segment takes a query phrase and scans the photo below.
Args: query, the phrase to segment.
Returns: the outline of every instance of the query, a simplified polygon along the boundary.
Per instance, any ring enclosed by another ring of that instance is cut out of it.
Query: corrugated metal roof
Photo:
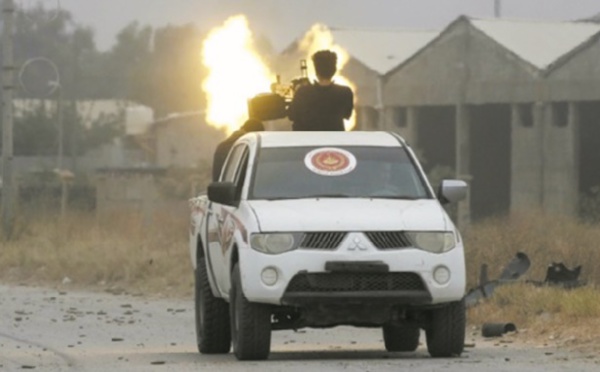
[[[591,17],[586,19],[580,20],[580,22],[591,22],[600,23],[600,13],[597,14]]]
[[[378,73],[383,75],[404,62],[424,47],[438,35],[439,31],[390,31],[368,30],[338,29],[331,29],[335,43],[347,50],[350,55]]]
[[[517,20],[476,19],[469,18],[471,24],[521,58],[542,70],[546,69],[559,59],[587,41],[595,35],[600,32],[600,24],[576,22],[521,21]]]

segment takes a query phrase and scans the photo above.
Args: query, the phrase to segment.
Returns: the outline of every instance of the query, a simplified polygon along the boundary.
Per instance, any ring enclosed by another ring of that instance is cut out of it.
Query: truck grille
[[[301,249],[333,250],[337,249],[347,234],[343,232],[313,232],[311,233],[306,233],[303,238],[300,244]]]
[[[298,274],[290,281],[286,293],[303,292],[355,292],[384,291],[422,291],[426,290],[425,286],[419,274],[403,272],[404,273],[308,273]]]
[[[374,246],[378,249],[383,249],[385,250],[392,249],[405,248],[413,245],[404,232],[396,231],[392,231],[390,232],[366,232],[365,234]]]

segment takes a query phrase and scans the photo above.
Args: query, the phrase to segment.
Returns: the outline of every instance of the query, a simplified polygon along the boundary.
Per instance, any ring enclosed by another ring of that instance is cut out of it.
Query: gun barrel
[[[308,78],[308,74],[307,61],[304,59],[303,58],[300,62],[301,73],[301,77],[304,78]]]

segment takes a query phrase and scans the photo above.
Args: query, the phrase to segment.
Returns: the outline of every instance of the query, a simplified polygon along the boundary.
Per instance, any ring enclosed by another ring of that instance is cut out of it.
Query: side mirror
[[[208,199],[212,202],[230,206],[237,206],[237,202],[235,197],[236,193],[236,187],[234,183],[230,182],[212,182],[208,187]]]
[[[438,198],[442,204],[445,204],[458,202],[466,198],[468,189],[468,186],[466,182],[461,180],[443,180],[440,186]]]

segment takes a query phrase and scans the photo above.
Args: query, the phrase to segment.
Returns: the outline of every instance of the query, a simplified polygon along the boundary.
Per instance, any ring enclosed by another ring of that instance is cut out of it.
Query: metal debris
[[[559,286],[569,289],[579,287],[583,285],[583,283],[579,281],[579,276],[581,272],[582,266],[580,265],[571,270],[566,267],[563,263],[553,263],[547,269],[546,277],[544,281],[545,284]]]
[[[531,265],[531,263],[526,253],[518,252],[514,258],[508,263],[502,272],[500,278],[492,281],[489,280],[487,272],[487,264],[483,264],[481,268],[479,282],[479,286],[470,290],[465,297],[466,306],[472,306],[476,304],[483,298],[488,298],[492,296],[497,286],[513,282],[519,279],[522,275],[526,273]]]
[[[512,323],[485,323],[482,327],[482,336],[487,338],[492,337],[499,337],[509,332],[516,332],[517,330],[516,326]]]
[[[489,280],[488,275],[488,268],[487,264],[482,264],[480,274],[479,285],[469,291],[465,297],[466,305],[470,307],[475,305],[482,299],[491,297],[498,286],[509,283],[515,282],[523,275],[527,272],[531,265],[529,258],[525,253],[519,252],[506,266],[497,280]],[[577,288],[586,284],[578,279],[582,268],[581,264],[573,269],[568,268],[562,263],[553,263],[548,266],[544,282],[527,280],[526,283],[538,286],[550,285],[548,286],[558,286],[567,289]]]

